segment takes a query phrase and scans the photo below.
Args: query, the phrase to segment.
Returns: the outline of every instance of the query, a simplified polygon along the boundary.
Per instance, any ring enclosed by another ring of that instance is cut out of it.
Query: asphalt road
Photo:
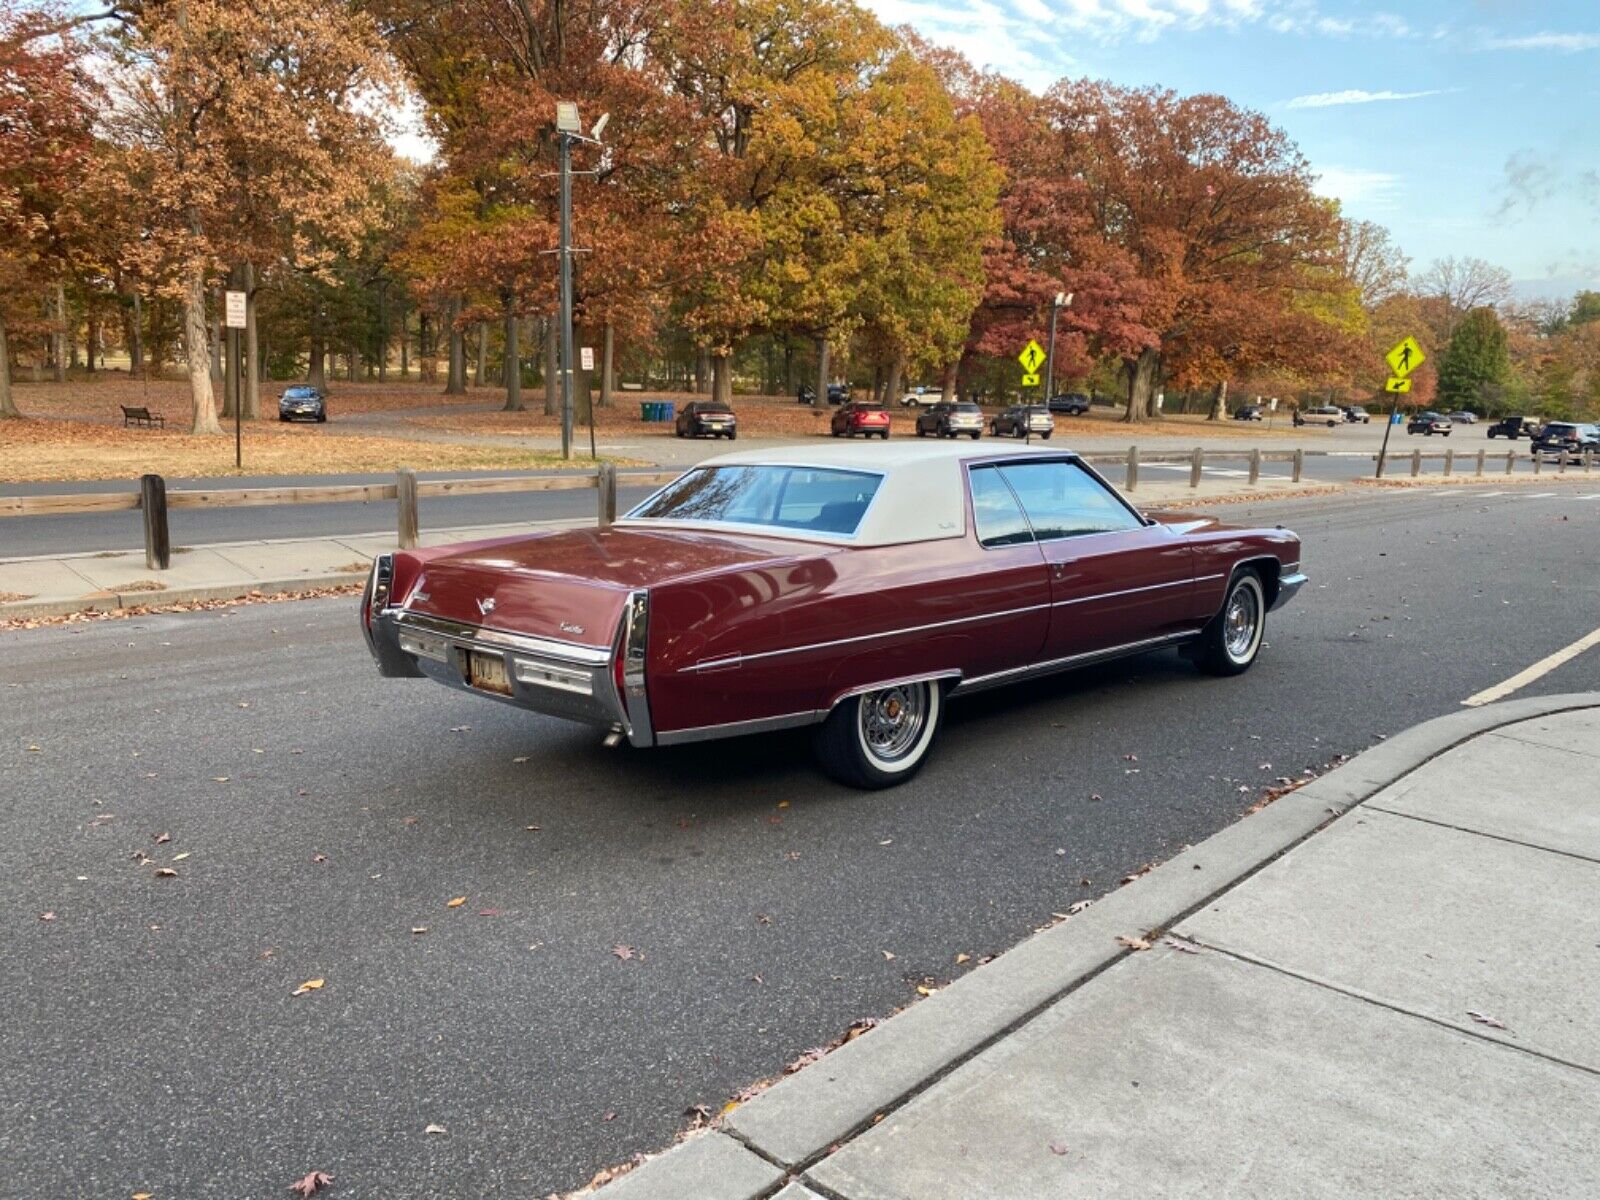
[[[253,540],[362,534],[394,529],[396,517],[391,503],[342,503],[231,508],[173,509],[169,518],[173,545],[189,546]],[[90,553],[111,549],[137,549],[143,544],[139,513],[129,511],[0,518],[0,558]],[[418,515],[423,529],[590,517],[595,513],[595,492],[584,490],[424,498]],[[1305,479],[1314,482],[1340,482],[1371,474],[1382,430],[1381,425],[1310,431],[1302,438],[1306,448],[1323,452],[1306,457]],[[681,467],[735,447],[719,441],[648,438],[635,443],[602,446],[602,450],[661,462],[666,467]],[[312,486],[342,483],[392,483],[393,475],[346,475],[168,480],[169,488]],[[1485,440],[1480,428],[1464,427],[1450,441],[1394,435],[1390,452],[1408,456],[1412,448],[1435,452],[1452,446],[1465,457],[1481,447],[1502,455],[1511,443]],[[0,494],[43,494],[137,490],[129,480],[76,483],[0,483]],[[1188,464],[1145,463],[1141,475],[1147,483],[1188,479]],[[1205,475],[1215,479],[1242,479],[1248,475],[1247,464],[1237,459],[1207,465]],[[1126,449],[1127,436],[1118,431],[1075,447],[1086,452]],[[648,496],[650,488],[621,488],[618,502],[624,508]],[[738,450],[793,443],[793,439],[747,439],[735,444]],[[1289,463],[1266,463],[1262,476],[1289,478]],[[1169,439],[1144,445],[1150,454],[1184,449]],[[1249,442],[1233,439],[1215,443],[1220,449],[1249,450]],[[420,478],[464,478],[471,472],[422,472]],[[1518,474],[1530,471],[1525,442],[1519,445]],[[1101,467],[1115,483],[1126,482],[1120,466]],[[1271,441],[1266,449],[1294,449],[1295,441]],[[1440,464],[1431,461],[1427,472],[1437,474]],[[493,474],[550,474],[543,471]],[[1402,462],[1393,471],[1409,470]]]
[[[1271,624],[1260,662],[1237,680],[1203,678],[1170,651],[954,704],[938,755],[909,786],[871,796],[838,789],[812,770],[803,734],[650,751],[604,750],[593,734],[417,681],[380,681],[369,666],[348,601],[310,601],[0,634],[0,891],[5,931],[0,1003],[9,1027],[0,1054],[0,1153],[14,1190],[65,1196],[282,1197],[291,1180],[316,1168],[334,1175],[340,1197],[541,1196],[582,1183],[596,1168],[669,1143],[690,1104],[713,1106],[864,1016],[882,1016],[1018,940],[1068,906],[1234,821],[1274,777],[1323,767],[1511,675],[1600,625],[1600,502],[1389,494],[1260,505],[1254,517],[1299,529],[1312,582]],[[1531,685],[1524,694],[1600,689],[1600,651],[1589,651]]]

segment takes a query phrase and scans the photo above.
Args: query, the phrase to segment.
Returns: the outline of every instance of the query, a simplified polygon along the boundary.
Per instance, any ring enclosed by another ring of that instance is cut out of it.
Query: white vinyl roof
[[[772,465],[829,468],[877,473],[884,477],[854,536],[843,536],[769,527],[721,526],[729,529],[791,539],[857,545],[886,545],[964,536],[966,507],[962,463],[1013,457],[1063,457],[1070,453],[1061,448],[1012,443],[928,441],[909,441],[806,445],[734,452],[709,458],[689,469],[730,465]],[[683,522],[683,526],[703,529],[720,527],[714,522]],[[665,520],[644,520],[637,523],[655,526],[679,524]],[[624,518],[618,525],[634,524]]]

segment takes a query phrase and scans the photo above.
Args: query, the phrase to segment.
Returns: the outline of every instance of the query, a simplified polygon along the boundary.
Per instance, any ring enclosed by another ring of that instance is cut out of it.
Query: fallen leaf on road
[[[612,947],[611,953],[620,960],[627,961],[634,959],[636,956],[636,952],[633,947],[619,943]]]
[[[1069,1146],[1063,1141],[1057,1140],[1049,1143],[1049,1150],[1054,1154],[1060,1156],[1066,1155],[1069,1151]]]
[[[129,1200],[152,1200],[153,1193],[143,1192],[138,1193],[134,1193]]]
[[[154,873],[156,877],[165,878],[171,878],[178,877],[178,872],[172,868],[166,867],[158,867]]]
[[[893,842],[893,838],[881,840],[878,844],[881,846],[890,846]]]
[[[324,986],[325,980],[321,978],[316,978],[303,982],[292,994],[293,998],[314,991],[319,990]]]
[[[615,1120],[618,1114],[614,1111],[609,1111],[603,1115],[602,1122],[608,1123]]]
[[[1504,1030],[1508,1027],[1501,1020],[1486,1014],[1473,1010],[1468,1010],[1467,1015],[1476,1022],[1492,1028]]]
[[[479,909],[477,913],[480,917],[496,917],[502,914],[502,910],[491,908]]]
[[[1187,954],[1199,954],[1198,948],[1187,943],[1171,938],[1166,938],[1164,944],[1168,947],[1176,951]]]
[[[174,856],[172,860],[174,863],[183,861],[190,857],[190,852],[183,852]]]
[[[416,816],[408,816],[402,819],[402,824],[408,826],[415,826],[420,820],[420,818]]]
[[[777,807],[781,809],[789,808],[790,804],[790,800],[782,800],[778,803]]]
[[[470,725],[459,725],[461,726],[450,727],[450,732],[455,733],[461,733],[470,731],[471,727]]]
[[[517,756],[511,760],[513,764],[524,764],[530,761],[530,756]]]
[[[28,752],[41,752],[40,746],[36,744],[29,744],[26,748]]]
[[[171,839],[171,835],[167,832],[163,832],[153,837],[154,844],[167,844]]]
[[[891,952],[887,950],[880,951],[886,961],[893,961],[896,956]]]
[[[1130,949],[1136,951],[1143,951],[1151,948],[1151,944],[1147,939],[1122,935],[1117,938],[1118,943]]]
[[[920,984],[916,989],[918,994],[926,997],[935,995],[939,989]]]
[[[526,831],[540,831],[542,827],[537,824],[531,824],[524,827]]]
[[[315,864],[318,864],[326,862],[328,857],[325,853],[317,852],[311,857],[311,861]]]
[[[411,928],[410,932],[414,935],[421,935],[429,932],[428,927],[424,926],[416,926]]]
[[[212,781],[220,783],[225,783],[229,781],[230,777],[228,776],[221,776],[217,777],[212,777]]]
[[[467,896],[460,896],[447,901],[447,908],[457,908],[465,904]]]
[[[325,1187],[331,1186],[334,1177],[320,1171],[312,1171],[290,1184],[290,1190],[296,1192],[303,1197],[309,1197]]]
[[[53,922],[56,918],[56,913],[53,911],[46,911],[40,914],[39,919],[44,922]]]
[[[969,961],[971,956],[965,953],[958,953],[954,960],[957,965],[963,964]]]
[[[443,1135],[448,1133],[447,1127],[437,1124],[428,1124],[424,1130],[424,1134],[430,1134]]]

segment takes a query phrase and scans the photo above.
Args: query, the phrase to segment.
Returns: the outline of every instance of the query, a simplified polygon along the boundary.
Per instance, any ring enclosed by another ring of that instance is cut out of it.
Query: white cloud
[[[1400,182],[1400,177],[1392,173],[1357,168],[1325,167],[1320,169],[1316,190],[1319,194],[1336,199],[1346,204],[1363,204],[1370,210],[1384,207],[1392,200]]]
[[[1286,108],[1295,109],[1319,108],[1379,102],[1402,101],[1444,94],[1450,89],[1435,89],[1412,92],[1378,91],[1369,91],[1358,89],[1349,89],[1344,91],[1310,94],[1296,97],[1284,103]]]
[[[1488,49],[1528,50],[1549,49],[1570,53],[1588,50],[1600,49],[1600,33],[1570,33],[1542,32],[1537,34],[1514,37],[1487,37],[1482,44]]]

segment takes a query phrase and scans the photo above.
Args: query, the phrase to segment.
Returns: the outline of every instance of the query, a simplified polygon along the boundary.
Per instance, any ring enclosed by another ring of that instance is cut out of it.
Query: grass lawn
[[[51,384],[18,384],[13,390],[24,419],[0,421],[0,481],[81,480],[134,477],[147,472],[171,476],[224,476],[236,474],[231,422],[225,422],[225,436],[194,436],[184,432],[190,413],[186,380],[135,381],[108,374],[96,380]],[[263,401],[271,419],[246,422],[243,434],[243,474],[260,475],[390,471],[402,466],[416,469],[485,470],[593,466],[587,455],[566,462],[557,454],[504,444],[418,432],[410,437],[399,423],[368,424],[340,420],[356,414],[483,403],[487,393],[445,398],[434,384],[394,385],[341,385],[330,389],[329,424],[285,424],[276,420],[276,397],[282,384],[263,389]],[[124,428],[119,405],[142,406],[167,417],[166,429]],[[619,465],[646,465],[636,459],[610,458]]]

